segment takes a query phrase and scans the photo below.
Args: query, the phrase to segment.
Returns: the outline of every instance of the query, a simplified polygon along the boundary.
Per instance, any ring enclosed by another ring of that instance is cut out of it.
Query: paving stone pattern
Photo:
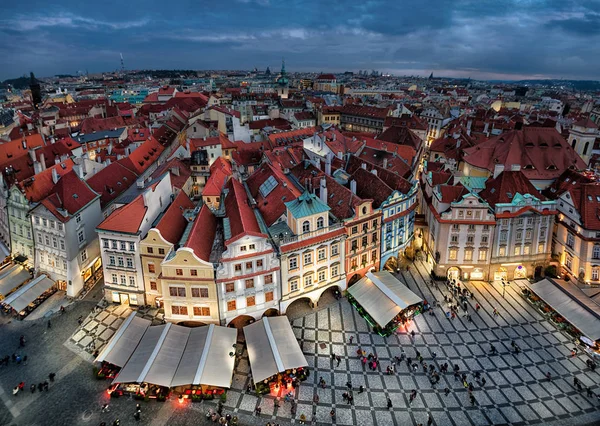
[[[573,343],[527,303],[514,287],[507,287],[504,299],[501,288],[490,283],[476,282],[465,285],[475,293],[475,299],[468,302],[473,323],[469,323],[462,315],[454,320],[447,319],[441,308],[437,308],[434,315],[419,315],[408,329],[416,332],[414,339],[404,330],[386,339],[374,334],[367,323],[345,299],[324,309],[293,320],[292,324],[311,369],[311,377],[294,392],[298,404],[295,420],[291,416],[289,403],[284,402],[282,391],[277,398],[269,395],[258,398],[245,389],[250,382],[248,360],[245,351],[237,366],[233,387],[226,405],[236,413],[251,415],[257,406],[261,407],[263,421],[291,421],[297,423],[302,413],[311,422],[342,425],[389,425],[426,424],[428,415],[433,417],[435,425],[497,425],[502,424],[529,425],[546,423],[560,425],[593,424],[600,421],[600,401],[577,391],[573,385],[573,376],[599,394],[599,374],[591,372],[585,365],[586,355],[569,358]],[[417,373],[412,372],[404,362],[396,366],[396,373],[388,376],[385,369],[402,350],[413,360],[418,349],[427,364],[434,363],[437,369],[445,362],[451,367],[456,363],[474,386],[475,405],[471,406],[467,391],[452,373],[442,374],[440,382],[434,388],[420,366]],[[443,294],[450,294],[443,284],[431,285],[423,264],[417,264],[408,272],[402,272],[399,278],[431,303],[434,299],[443,301]],[[382,363],[376,372],[364,367],[356,355],[358,345],[368,353],[376,353]],[[349,380],[353,387],[354,405],[348,405],[342,398]],[[478,370],[486,380],[485,387],[478,386],[472,374]],[[521,354],[513,354],[511,346],[512,339],[522,348]],[[417,397],[411,404],[408,397],[413,389],[417,390]],[[498,349],[498,355],[488,354],[491,343]],[[340,355],[342,359],[339,367],[330,354]],[[318,386],[320,376],[328,385],[323,389]],[[332,406],[336,412],[336,421],[332,422],[330,416]],[[483,307],[479,313],[473,312],[477,302]],[[387,397],[392,401],[393,409],[387,409]],[[493,308],[500,310],[500,316],[493,317]],[[553,381],[546,380],[546,372],[552,373]],[[443,391],[447,386],[451,391],[447,397]],[[357,392],[361,384],[366,390],[362,393]],[[319,404],[314,403],[315,394],[319,395]],[[351,335],[354,343],[349,345]]]

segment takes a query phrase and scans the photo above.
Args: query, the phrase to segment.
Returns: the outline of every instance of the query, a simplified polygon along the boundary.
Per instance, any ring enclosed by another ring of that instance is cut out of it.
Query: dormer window
[[[307,233],[310,232],[310,222],[308,221],[304,221],[302,225],[302,231],[303,233]]]

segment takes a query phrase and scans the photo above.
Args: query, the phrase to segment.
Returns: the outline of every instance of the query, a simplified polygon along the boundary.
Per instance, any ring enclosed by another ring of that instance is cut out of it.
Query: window
[[[52,244],[54,248],[57,248],[58,246],[58,241],[56,237],[53,237],[52,240]]]
[[[469,235],[468,237],[467,235],[467,243],[471,243],[470,244],[474,243],[474,237],[473,235]]]
[[[460,225],[458,224],[453,224],[452,227],[453,230],[458,230],[460,229]]]
[[[255,296],[248,296],[246,299],[246,306],[249,307],[255,306]]]
[[[169,292],[170,296],[175,297],[186,297],[186,291],[185,287],[178,287],[170,286],[169,288]]]
[[[150,289],[153,291],[157,291],[157,283],[154,281],[150,281]]]
[[[122,257],[118,257],[118,266],[120,267],[124,267],[124,258]]]
[[[48,235],[46,235],[45,238],[45,245],[49,246],[50,244],[50,240]]]
[[[359,227],[355,226],[353,228],[352,226],[351,233],[352,235],[353,233],[353,235],[358,233],[358,228]]]
[[[126,242],[122,241],[120,241],[120,250],[125,251],[126,249]]]
[[[200,297],[204,298],[208,298],[209,296],[208,288],[192,288],[192,297],[196,297],[196,298]]]
[[[47,219],[44,218],[42,221],[43,226],[46,227],[47,227]]]
[[[196,316],[210,316],[210,308],[208,307],[195,307],[197,306],[193,307],[193,315]]]
[[[593,253],[592,258],[595,259],[600,259],[600,245],[594,245],[593,249]]]
[[[128,258],[126,259],[127,263],[127,267],[129,268],[133,268],[133,260],[132,258]]]
[[[178,276],[182,276],[183,274],[183,270],[178,268],[176,270],[176,275]]]
[[[134,242],[130,242],[129,245],[129,251],[135,251],[135,244]]]
[[[297,261],[298,260],[296,256],[295,257],[291,257],[289,260],[289,270],[294,270],[298,268]]]
[[[290,284],[290,292],[293,292],[298,290],[298,280],[292,280],[294,281],[290,281],[289,286]]]
[[[80,223],[81,221],[81,216],[82,215],[78,214],[76,216],[76,223]]]
[[[500,241],[507,241],[508,233],[508,231],[504,230],[502,230],[500,234]]]
[[[506,254],[506,247],[500,247],[499,250],[499,256],[505,256]]]
[[[180,306],[174,305],[171,307],[172,315],[186,315],[188,314],[187,307],[185,306]]]
[[[570,270],[572,269],[572,259],[571,255],[567,253],[565,259],[565,263],[566,267]]]
[[[521,247],[519,246],[515,246],[514,249],[514,255],[518,256],[519,255],[521,254]]]
[[[474,231],[475,229],[475,225],[471,224],[469,224],[468,227],[468,231]]]
[[[449,260],[456,260],[457,258],[457,249],[450,249],[449,254]]]
[[[487,243],[488,241],[488,237],[489,236],[485,235],[481,237],[481,243]]]
[[[226,283],[225,286],[225,291],[226,293],[230,293],[235,291],[235,284],[233,283]]]
[[[118,242],[114,240],[111,240],[111,245],[113,250],[114,248],[116,251],[118,243]]]
[[[159,248],[158,251],[160,255],[164,255],[165,254],[165,250],[163,248]]]
[[[133,287],[135,287],[136,283],[135,285],[135,277],[131,276],[129,278],[129,285]]]
[[[525,255],[529,255],[530,253],[530,247],[529,245],[525,245],[523,248],[523,254]]]
[[[102,239],[103,243],[103,248],[109,248],[109,241],[106,239]]]
[[[593,268],[592,271],[592,280],[594,281],[598,281],[599,279],[599,269],[597,268]]]
[[[317,220],[317,229],[322,229],[324,226],[324,221],[323,217],[319,217]]]
[[[126,277],[125,275],[121,275],[120,278],[120,284],[122,285],[126,285],[127,283]]]
[[[322,248],[318,250],[318,260],[321,261],[326,259],[326,249],[324,248]]]
[[[113,255],[109,256],[109,265],[113,265],[114,267],[115,263],[115,256],[111,256]]]
[[[310,253],[304,253],[303,260],[304,258],[304,265],[307,265],[312,264],[312,253],[308,252]]]
[[[251,262],[246,262],[245,267],[247,271],[249,270],[251,271],[253,267],[253,263]]]
[[[35,219],[35,224],[38,225],[40,224],[40,218],[36,216]]]
[[[331,256],[337,256],[339,254],[338,249],[339,251],[338,244],[332,244],[331,247]]]
[[[65,250],[65,241],[61,239],[60,242],[60,248],[61,250]]]
[[[522,238],[522,231],[517,231],[516,234],[516,238],[517,240],[521,240]]]
[[[324,282],[326,279],[326,271],[324,270],[322,270],[318,272],[318,281],[320,282]]]
[[[310,232],[310,222],[308,221],[304,221],[302,225],[302,231],[303,233],[307,233]]]
[[[227,309],[228,311],[232,311],[236,310],[236,300],[232,300],[227,302]]]
[[[312,274],[304,277],[304,287],[308,287],[312,286],[313,282],[313,278]]]
[[[248,248],[250,249],[248,250],[255,250],[255,244],[250,244]]]
[[[363,266],[367,264],[367,254],[363,254],[361,257],[361,266]]]
[[[543,253],[544,251],[544,244],[539,244],[538,247],[538,253]]]
[[[148,269],[149,273],[153,273],[157,272],[155,270],[155,265],[152,263],[148,263]]]
[[[272,274],[269,274],[264,276],[264,284],[272,284],[273,282],[273,278]]]
[[[263,261],[264,260],[260,259],[256,261],[256,269],[262,269],[263,267]]]
[[[240,252],[245,252],[247,250],[247,246],[241,246],[240,248]]]
[[[368,238],[369,237],[366,236],[362,237],[361,242],[362,247],[366,247],[368,244]]]
[[[455,243],[454,244],[458,243],[458,235],[451,235],[451,243]]]
[[[567,234],[567,239],[566,244],[568,247],[573,248],[574,246],[574,236],[570,233]]]
[[[517,221],[517,225],[523,225],[523,219],[521,218],[520,217]]]
[[[254,288],[254,279],[252,278],[250,279],[246,279],[245,282],[245,288],[248,289]]]
[[[37,236],[38,234],[38,243],[42,244],[43,243],[42,239],[42,235],[38,233]]]
[[[234,271],[237,273],[241,273],[242,269],[242,265],[240,264],[235,264],[234,267]]]
[[[118,279],[117,274],[112,274],[112,283],[116,284],[118,283]]]
[[[377,250],[373,250],[371,254],[371,258],[372,262],[375,262],[376,261],[378,256],[377,255]]]
[[[472,261],[473,257],[473,251],[471,250],[465,250],[464,256],[464,260],[467,261]]]
[[[67,270],[67,262],[63,260],[62,265],[63,263],[63,270]]]
[[[84,242],[85,238],[84,235],[84,231],[82,230],[78,232],[78,242],[80,243]]]
[[[86,261],[88,257],[87,254],[87,250],[85,249],[83,249],[80,254],[81,263]]]
[[[351,245],[351,250],[356,251],[358,247],[358,240],[354,239],[356,240],[352,240]]]
[[[148,247],[147,249],[147,253],[149,254],[153,254],[153,249],[152,247]]]
[[[265,302],[269,302],[273,301],[274,295],[275,294],[271,291],[265,293]]]
[[[485,261],[487,257],[487,251],[485,250],[479,250],[478,256],[478,260],[481,261]]]

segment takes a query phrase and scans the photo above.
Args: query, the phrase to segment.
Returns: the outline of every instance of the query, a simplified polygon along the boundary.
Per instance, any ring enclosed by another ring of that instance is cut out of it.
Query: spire
[[[285,66],[285,62],[283,58],[282,59],[282,63],[281,74],[284,75],[286,74]]]

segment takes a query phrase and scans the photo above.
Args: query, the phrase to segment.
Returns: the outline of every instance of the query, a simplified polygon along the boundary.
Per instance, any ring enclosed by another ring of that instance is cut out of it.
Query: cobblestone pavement
[[[133,308],[127,305],[107,304],[102,300],[92,310],[73,334],[64,344],[67,347],[87,360],[92,362],[92,354],[95,349],[101,350],[105,344],[109,341],[125,319],[129,316],[133,309],[136,309],[138,316],[151,320],[153,325],[162,323],[164,315],[163,311],[155,308]]]
[[[550,426],[569,425],[594,425],[600,423],[600,401],[589,399],[572,387],[574,375],[598,394],[600,377],[586,368],[584,357],[568,358],[572,343],[521,298],[513,286],[506,288],[506,298],[502,299],[502,289],[486,283],[467,283],[484,309],[478,314],[473,314],[474,324],[469,324],[463,317],[448,321],[440,310],[435,316],[421,315],[410,326],[417,333],[414,341],[404,332],[385,339],[373,334],[367,324],[344,299],[292,319],[293,328],[312,368],[310,377],[294,392],[298,405],[296,419],[291,419],[290,404],[271,396],[258,397],[246,388],[249,383],[249,365],[246,351],[238,360],[224,412],[239,416],[240,425],[263,426],[271,420],[283,425],[297,424],[302,413],[311,421],[315,408],[317,424],[331,424],[329,413],[334,406],[337,425],[408,425],[426,423],[428,413],[432,415],[434,425],[545,424]],[[97,294],[67,308],[66,314],[52,316],[52,329],[46,327],[46,318],[35,321],[16,321],[0,326],[0,356],[14,352],[29,356],[28,364],[0,367],[0,425],[22,426],[97,425],[102,420],[110,424],[117,417],[123,426],[138,424],[157,426],[166,424],[179,426],[211,424],[204,417],[207,409],[216,407],[213,402],[179,404],[175,399],[162,403],[151,401],[142,404],[142,420],[138,423],[132,418],[136,401],[127,398],[109,399],[105,390],[109,382],[92,379],[91,364],[63,344],[80,330],[76,319],[82,314],[86,319],[83,324],[104,323],[94,315],[87,316],[100,299]],[[412,358],[417,349],[431,363],[431,352],[437,352],[435,363],[458,364],[463,372],[481,371],[487,382],[485,388],[476,385],[474,394],[478,403],[470,407],[465,389],[448,373],[433,390],[425,374],[409,372],[405,363],[399,364],[396,375],[388,375],[383,372],[392,358],[400,353],[400,347]],[[412,267],[409,273],[403,271],[401,279],[430,301],[441,298],[441,291],[426,284],[424,267]],[[22,380],[28,385],[44,380],[49,372],[56,372],[58,376],[48,392],[24,393],[14,397],[10,389]],[[358,343],[368,352],[378,353],[383,371],[365,370],[355,355]],[[353,384],[354,406],[346,405],[342,398],[348,380]],[[510,353],[510,342],[513,338],[523,350],[518,356]],[[25,348],[18,348],[18,338],[23,333],[28,341]],[[493,343],[501,354],[492,357],[486,353]],[[419,392],[411,406],[408,396],[413,388]],[[328,383],[324,390],[316,385],[321,375]],[[108,401],[111,412],[101,414],[100,406]],[[339,365],[331,360],[332,352],[343,357]],[[251,414],[258,405],[263,409],[260,418]],[[126,313],[102,310],[121,319]],[[492,317],[493,307],[500,309],[501,317]],[[548,370],[554,378],[550,383],[543,378]],[[394,407],[389,411],[385,405],[389,396]],[[319,394],[319,404],[313,404],[314,393]],[[452,390],[446,398],[443,391],[445,386]],[[355,389],[365,385],[365,392],[361,394]],[[350,336],[354,336],[354,344],[348,344]]]

